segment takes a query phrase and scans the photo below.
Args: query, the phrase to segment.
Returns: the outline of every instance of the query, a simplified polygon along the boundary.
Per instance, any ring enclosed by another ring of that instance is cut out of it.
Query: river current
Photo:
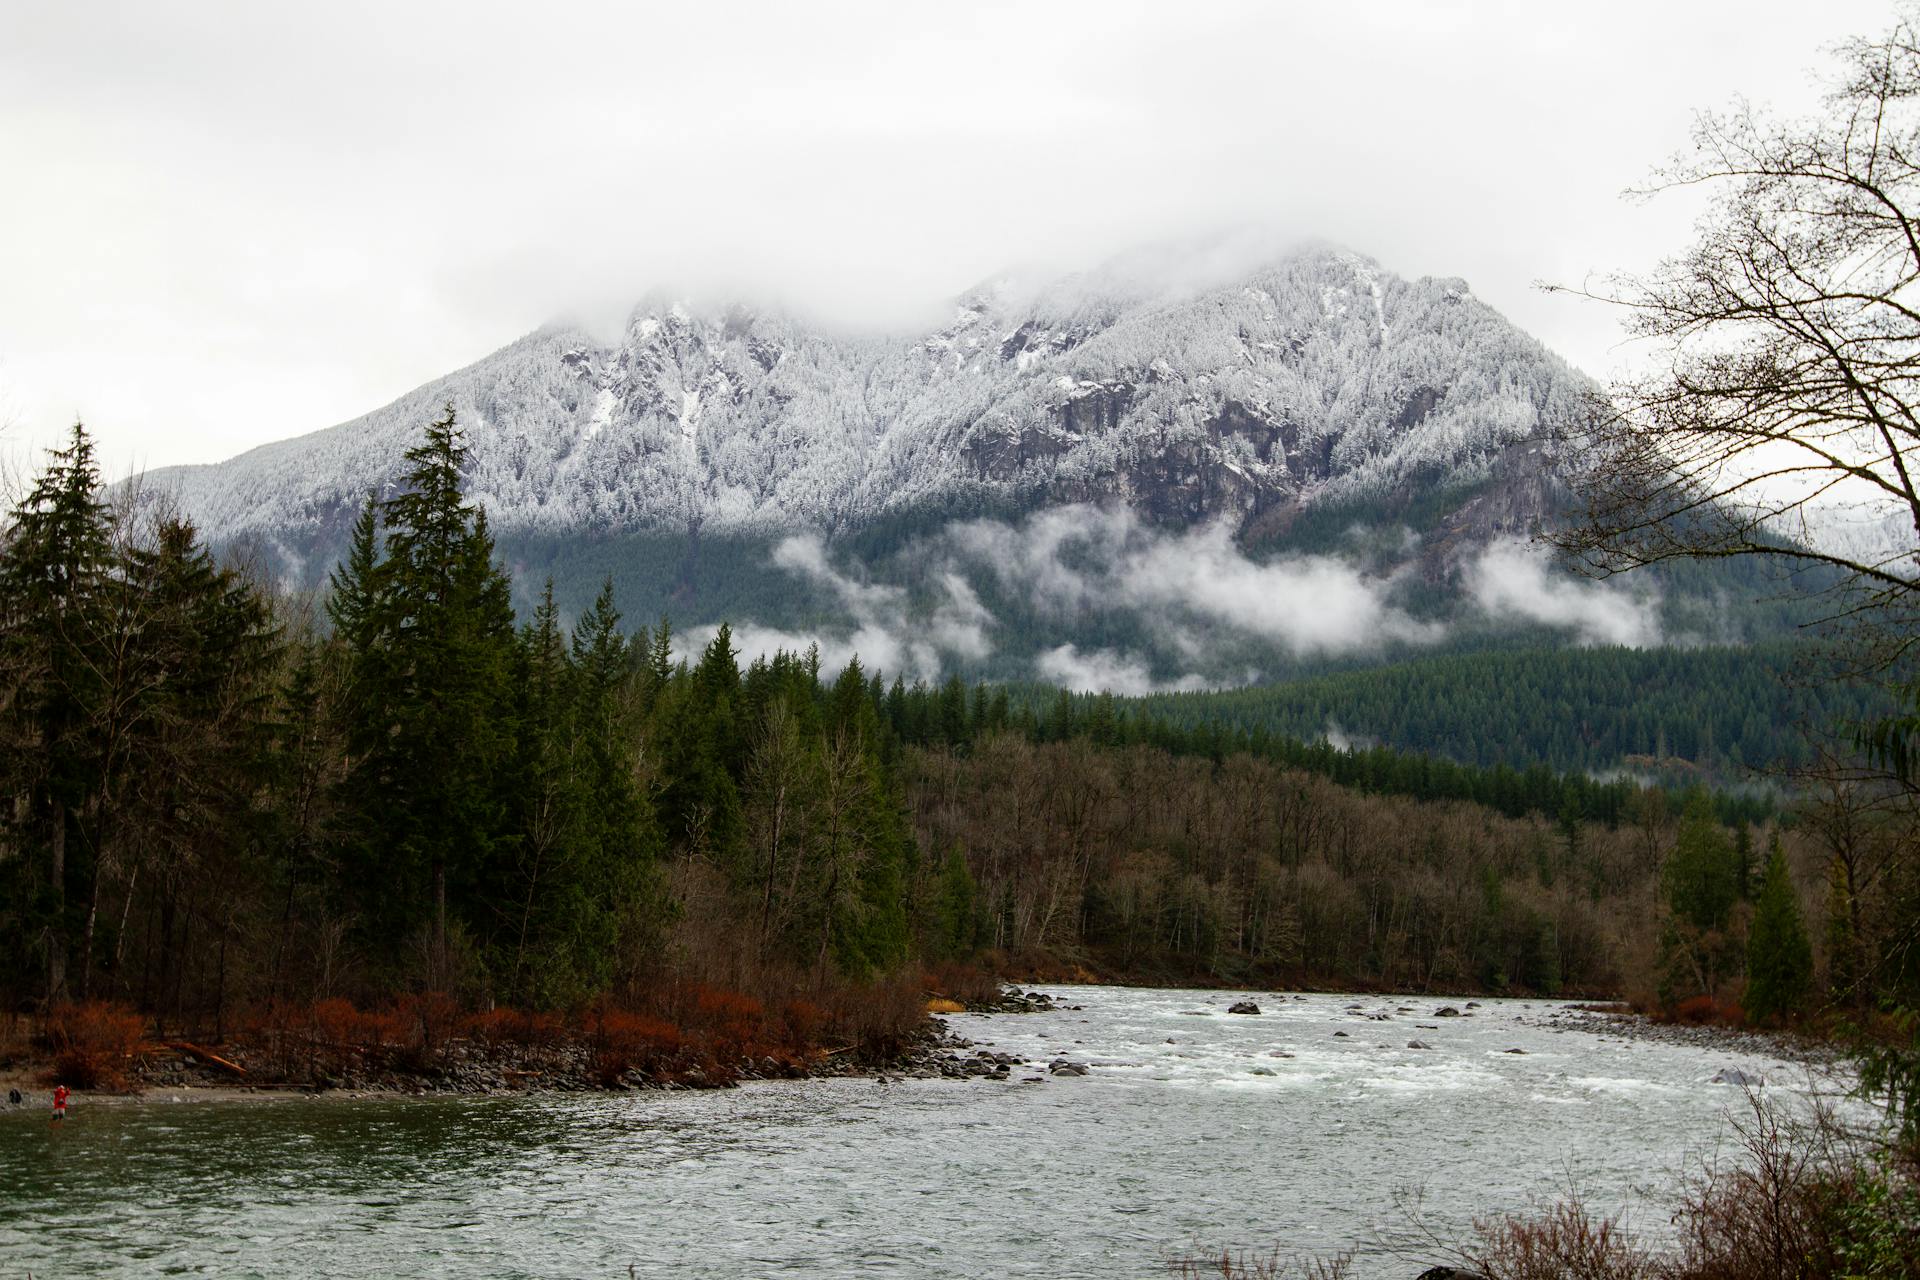
[[[161,1089],[140,1105],[81,1105],[58,1127],[39,1109],[0,1109],[0,1279],[107,1275],[560,1277],[705,1276],[1151,1277],[1196,1246],[1280,1247],[1292,1254],[1357,1249],[1356,1277],[1412,1277],[1419,1259],[1390,1251],[1417,1218],[1442,1237],[1459,1236],[1474,1216],[1548,1200],[1573,1182],[1600,1208],[1633,1204],[1633,1225],[1658,1233],[1677,1179],[1731,1139],[1727,1118],[1746,1104],[1741,1089],[1712,1081],[1726,1067],[1767,1078],[1769,1090],[1806,1090],[1806,1071],[1763,1056],[1562,1029],[1544,1002],[1454,1000],[1099,988],[1048,988],[1072,1010],[948,1019],[976,1045],[1036,1060],[1004,1082],[831,1080],[753,1084],[726,1091],[395,1101],[180,1102]],[[1089,1065],[1089,1074],[1025,1082],[1058,1057]],[[1224,1012],[1249,995],[1264,1009],[1257,1018]],[[1467,1016],[1434,1017],[1448,1003]]]

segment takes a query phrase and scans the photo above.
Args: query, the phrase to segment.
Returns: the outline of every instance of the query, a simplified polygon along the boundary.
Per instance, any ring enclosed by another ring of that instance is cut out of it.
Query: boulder
[[[1711,1079],[1711,1083],[1732,1085],[1742,1087],[1759,1087],[1765,1084],[1764,1077],[1756,1073],[1749,1073],[1737,1068],[1722,1068]]]
[[[1430,1050],[1432,1046],[1418,1039],[1408,1041],[1407,1046],[1408,1049],[1421,1050]]]
[[[1450,1006],[1443,1006],[1435,1011],[1432,1016],[1439,1017],[1457,1017],[1462,1016],[1460,1009]]]
[[[1262,1012],[1260,1008],[1254,1001],[1238,1001],[1229,1006],[1227,1010],[1228,1014],[1249,1015],[1258,1015]]]

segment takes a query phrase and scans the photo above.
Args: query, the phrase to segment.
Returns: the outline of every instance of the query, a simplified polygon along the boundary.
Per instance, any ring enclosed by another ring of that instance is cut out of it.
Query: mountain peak
[[[843,336],[746,301],[710,305],[668,292],[643,298],[619,333],[601,339],[576,326],[552,325],[358,420],[209,467],[155,474],[216,539],[254,538],[311,573],[326,558],[362,495],[396,480],[406,444],[444,401],[453,401],[471,438],[470,488],[502,534],[665,530],[844,533],[920,510],[1030,509],[1058,502],[1119,503],[1162,525],[1219,521],[1265,537],[1310,507],[1477,481],[1517,442],[1550,437],[1575,413],[1583,380],[1451,280],[1403,281],[1370,258],[1337,245],[1232,234],[1134,250],[1088,271],[1030,285],[1009,274],[968,289],[942,322],[916,334]]]

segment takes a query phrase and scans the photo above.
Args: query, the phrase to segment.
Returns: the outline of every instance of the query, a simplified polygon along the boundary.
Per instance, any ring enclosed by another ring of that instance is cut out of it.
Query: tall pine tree
[[[443,987],[453,979],[455,933],[470,932],[459,908],[482,909],[472,899],[507,832],[501,772],[513,756],[509,681],[515,636],[508,581],[496,564],[484,513],[463,500],[461,473],[468,453],[451,404],[405,456],[410,467],[397,494],[378,505],[385,545],[375,554],[368,519],[363,513],[348,560],[335,580],[334,619],[350,649],[349,745],[356,754],[354,792],[360,806],[361,907],[376,939],[419,939],[430,985]]]
[[[21,798],[0,819],[14,827],[16,843],[26,852],[25,875],[8,877],[0,917],[11,964],[42,973],[48,1001],[66,996],[77,902],[92,877],[91,856],[75,838],[84,808],[103,781],[92,727],[103,699],[94,651],[113,568],[109,510],[101,500],[92,440],[76,421],[66,447],[51,452],[48,464],[14,512],[0,549],[0,671],[13,695],[0,701],[0,739],[9,792]]]
[[[1776,836],[1756,901],[1748,942],[1748,981],[1744,1003],[1746,1014],[1753,1021],[1767,1021],[1796,1011],[1806,997],[1812,974],[1811,948],[1785,856]]]

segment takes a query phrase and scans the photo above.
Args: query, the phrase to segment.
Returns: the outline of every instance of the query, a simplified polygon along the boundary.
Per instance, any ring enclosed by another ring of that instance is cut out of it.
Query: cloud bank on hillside
[[[1127,509],[1075,505],[1046,510],[1018,521],[976,520],[953,523],[901,554],[911,586],[873,580],[870,566],[836,559],[818,535],[789,536],[773,551],[773,564],[812,585],[845,622],[805,633],[747,623],[732,632],[737,649],[748,658],[818,646],[824,669],[837,670],[856,655],[868,671],[933,682],[956,670],[977,669],[1004,649],[1002,622],[980,597],[987,583],[1031,617],[1059,628],[1060,643],[1044,644],[1025,662],[1032,678],[1076,690],[1139,694],[1245,685],[1261,678],[1258,668],[1243,663],[1228,669],[1217,654],[1265,651],[1285,658],[1329,658],[1436,645],[1468,625],[1550,627],[1577,644],[1644,646],[1662,643],[1659,598],[1648,590],[1580,579],[1558,572],[1547,552],[1517,539],[1498,540],[1459,567],[1463,611],[1447,623],[1417,616],[1399,599],[1408,568],[1382,574],[1343,556],[1294,554],[1259,561],[1238,548],[1225,522],[1179,531],[1158,530]],[[1139,647],[1084,644],[1084,632],[1104,622],[1140,638]],[[690,643],[706,643],[712,628],[687,637]]]

